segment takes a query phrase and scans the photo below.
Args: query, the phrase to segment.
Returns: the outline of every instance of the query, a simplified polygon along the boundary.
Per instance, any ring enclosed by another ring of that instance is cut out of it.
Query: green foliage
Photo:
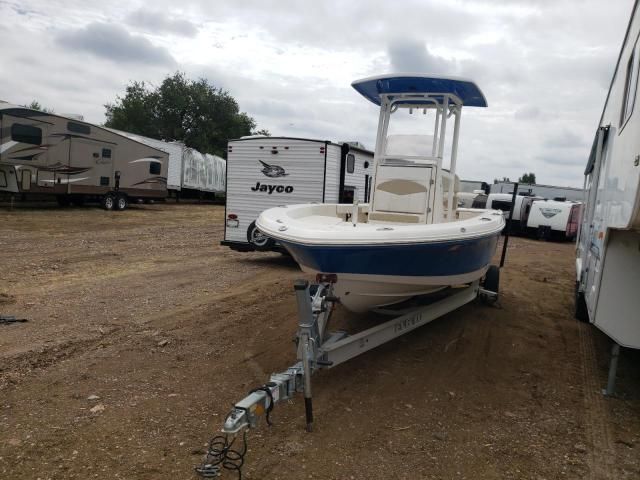
[[[38,101],[34,100],[32,102],[27,105],[25,105],[26,108],[39,111],[46,113],[54,113],[53,109],[49,109],[45,107],[42,106]]]
[[[494,178],[494,179],[493,183],[496,184],[500,182],[504,182],[505,183],[510,182],[510,179],[507,177],[503,177],[502,179]]]
[[[524,173],[518,180],[519,183],[528,184],[535,184],[536,182],[536,178],[535,173],[531,172],[529,173]]]
[[[193,80],[187,79],[184,73],[177,72],[173,75],[166,77],[158,87],[152,88],[144,82],[133,82],[127,86],[124,97],[117,96],[115,103],[105,104],[107,120],[105,126],[158,139],[181,142],[204,153],[211,153],[226,157],[227,140],[252,134],[256,127],[254,119],[240,110],[237,102],[228,92],[216,88],[205,79]]]

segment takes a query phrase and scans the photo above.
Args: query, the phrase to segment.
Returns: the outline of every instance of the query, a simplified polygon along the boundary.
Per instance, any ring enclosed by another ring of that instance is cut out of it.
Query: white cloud
[[[115,100],[130,80],[143,80],[155,85],[178,68],[193,77],[203,76],[228,91],[238,100],[241,108],[274,134],[358,140],[373,148],[377,115],[376,109],[348,86],[356,78],[393,71],[420,70],[466,76],[476,80],[488,99],[489,109],[466,109],[463,116],[458,173],[464,178],[491,179],[504,176],[516,178],[526,171],[535,171],[540,182],[582,185],[582,173],[632,5],[632,0],[609,2],[605,10],[598,0],[535,1],[461,0],[405,0],[399,3],[377,0],[304,2],[276,0],[219,1],[197,0],[156,0],[151,8],[140,0],[106,2],[94,0],[0,1],[1,65],[0,98],[23,104],[35,99],[59,111],[84,113],[89,121],[104,122],[104,103]]]

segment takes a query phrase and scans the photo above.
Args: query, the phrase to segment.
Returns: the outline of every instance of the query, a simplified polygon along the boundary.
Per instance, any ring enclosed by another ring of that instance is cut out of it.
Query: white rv
[[[510,217],[513,195],[512,193],[492,193],[487,196],[486,208],[491,208],[501,210],[505,213],[505,217],[511,233],[523,233],[527,223],[532,203],[537,200],[541,200],[541,198],[524,195],[517,195],[515,201],[515,205],[513,209],[513,222]]]
[[[169,142],[113,129],[108,130],[166,152],[169,157],[167,177],[167,186],[169,193],[176,197],[208,194],[213,195],[225,193],[226,188],[225,184],[226,178],[226,161],[220,157],[209,154],[203,154],[196,150],[186,147],[182,142]]]
[[[563,240],[574,240],[577,234],[582,203],[578,202],[557,201],[549,200],[536,200],[531,203],[527,219],[520,225],[525,225],[528,232],[535,235],[538,239],[548,239],[553,238]]]
[[[577,244],[576,267],[576,317],[594,324],[620,345],[640,349],[640,296],[637,289],[640,284],[640,106],[637,92],[640,63],[640,8],[636,0],[601,117],[585,172],[586,201]]]
[[[346,143],[339,144],[328,141],[299,138],[255,136],[229,141],[227,163],[227,188],[224,241],[220,242],[236,251],[279,249],[273,240],[261,234],[255,227],[255,221],[263,210],[282,205],[317,202],[352,203],[356,192],[359,202],[368,202],[373,169],[373,153]]]
[[[75,119],[33,110],[23,107],[2,103],[0,109],[0,191],[12,194],[54,194],[62,205],[83,203],[86,199],[99,201],[105,209],[125,210],[130,200],[166,198],[167,194],[167,175],[168,157],[166,153],[100,127]]]

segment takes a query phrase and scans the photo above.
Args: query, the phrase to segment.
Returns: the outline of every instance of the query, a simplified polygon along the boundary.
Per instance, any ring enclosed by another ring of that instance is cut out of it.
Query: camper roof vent
[[[61,113],[58,115],[68,118],[73,119],[79,121],[84,121],[84,117],[82,114],[72,113]]]

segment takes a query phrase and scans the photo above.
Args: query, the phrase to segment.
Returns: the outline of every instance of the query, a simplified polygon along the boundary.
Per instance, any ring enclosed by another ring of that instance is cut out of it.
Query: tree
[[[42,106],[38,101],[34,100],[32,100],[32,102],[27,105],[25,105],[26,108],[39,111],[46,113],[54,113],[53,109],[49,109],[45,107]]]
[[[105,126],[158,139],[181,142],[204,153],[211,153],[226,157],[227,143],[229,139],[252,134],[257,126],[255,120],[247,114],[240,111],[238,103],[228,92],[216,88],[205,79],[193,80],[187,79],[184,73],[177,72],[173,75],[166,77],[158,87],[154,88],[144,82],[133,82],[127,86],[123,97],[117,96],[115,103],[105,104],[107,120]],[[262,134],[269,131],[261,130]]]
[[[510,179],[508,177],[504,177],[501,179],[494,178],[494,182],[492,183],[496,184],[500,182],[506,183],[510,182]]]
[[[536,182],[536,178],[535,173],[531,172],[529,173],[524,173],[518,180],[519,183],[528,184],[535,184]]]

